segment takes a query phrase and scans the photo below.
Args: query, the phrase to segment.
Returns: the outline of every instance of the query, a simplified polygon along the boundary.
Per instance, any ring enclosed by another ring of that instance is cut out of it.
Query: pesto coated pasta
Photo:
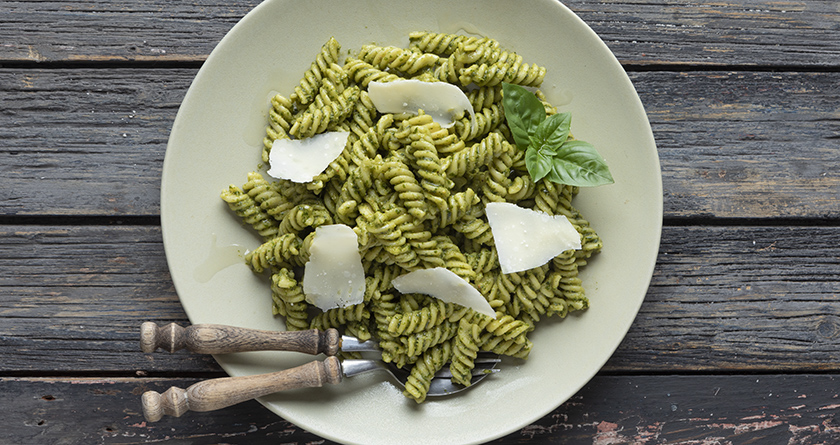
[[[300,183],[266,177],[255,169],[240,188],[233,184],[220,195],[232,210],[260,235],[263,244],[246,254],[246,262],[254,272],[268,275],[273,314],[284,317],[288,330],[337,328],[362,339],[376,338],[381,346],[383,360],[412,369],[404,394],[419,403],[424,400],[433,374],[450,362],[454,382],[469,386],[474,361],[480,350],[525,359],[533,347],[528,335],[540,320],[588,308],[589,303],[577,272],[603,247],[600,237],[571,202],[579,189],[542,180],[534,182],[525,167],[525,151],[517,149],[506,123],[502,103],[502,82],[538,89],[546,74],[545,68],[531,64],[493,39],[427,32],[411,32],[407,48],[366,45],[341,59],[341,46],[335,38],[328,39],[289,96],[278,94],[271,99],[261,159],[267,164],[274,140],[307,138],[330,130],[350,133],[344,151],[310,182]],[[549,214],[566,216],[581,236],[581,250],[567,250],[542,266],[516,273],[503,274],[484,207],[490,202],[509,202]],[[315,227],[344,223],[356,233],[366,279],[363,303],[324,312],[306,303],[302,282]],[[460,116],[450,128],[443,128],[421,109],[414,113],[378,113],[367,92],[370,82],[389,82],[401,79],[416,79],[426,82],[449,82],[464,90],[476,116]],[[427,295],[398,293],[391,284],[393,278],[415,270],[444,266],[480,291],[496,314],[496,319]],[[550,116],[558,112],[537,89],[537,96]]]

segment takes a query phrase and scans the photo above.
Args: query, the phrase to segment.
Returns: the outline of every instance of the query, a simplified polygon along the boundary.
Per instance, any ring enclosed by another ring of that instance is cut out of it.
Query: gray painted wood
[[[603,0],[599,1],[569,0],[563,2],[593,28],[623,63],[635,65],[707,65],[721,67],[729,65],[837,67],[840,63],[840,15],[835,2],[820,0],[781,2],[769,0],[714,1],[624,0]],[[202,62],[225,33],[260,1],[253,0],[226,2],[180,2],[175,4],[161,0],[148,0],[140,2],[99,0],[80,3],[51,1],[35,2],[4,2],[0,7],[0,16],[9,17],[0,22],[0,61],[21,63],[38,62],[92,63],[138,61],[165,62]]]
[[[493,444],[837,443],[840,316],[840,156],[840,9],[834,1],[711,0],[572,0],[564,2],[598,33],[628,71],[647,110],[659,148],[664,186],[665,225],[657,266],[646,299],[628,335],[598,376],[574,397],[543,418]],[[142,421],[139,394],[225,374],[211,358],[187,352],[144,354],[139,351],[139,325],[144,321],[187,323],[168,274],[158,225],[160,176],[171,122],[197,69],[228,30],[259,1],[182,2],[114,1],[11,1],[0,3],[0,306],[0,406],[4,442],[27,444],[149,443],[328,443],[250,401],[216,413],[193,414],[152,425]]]
[[[838,391],[836,377],[823,375],[798,375],[712,376],[597,376],[577,394],[546,416],[515,432],[488,443],[495,444],[621,444],[760,443],[765,444],[793,443],[812,444],[837,442],[840,438],[836,425]],[[147,390],[163,391],[172,386],[186,386],[198,380],[179,378],[154,379],[140,378],[0,378],[0,394],[6,402],[0,406],[0,415],[4,420],[4,433],[25,443],[88,444],[136,444],[141,443],[218,444],[275,443],[332,444],[282,419],[253,400],[215,412],[185,414],[179,418],[167,417],[156,423],[144,422],[140,405],[140,394]]]
[[[658,261],[649,292],[630,332],[604,370],[612,373],[709,372],[724,369],[728,372],[838,372],[840,364],[836,354],[840,341],[840,228],[830,227],[669,226],[664,229]],[[59,372],[110,372],[189,373],[219,370],[210,358],[183,352],[146,355],[139,351],[139,327],[143,321],[188,323],[169,278],[158,226],[81,226],[4,226],[0,232],[0,268],[6,272],[0,287],[0,372],[52,374]],[[270,290],[266,288],[266,310],[270,310]],[[50,351],[51,360],[42,359]]]
[[[632,79],[647,110],[658,146],[663,177],[665,218],[740,218],[837,219],[840,215],[840,159],[840,122],[836,110],[840,99],[840,73],[800,73],[679,71],[675,72],[631,72]],[[0,201],[0,215],[158,215],[160,176],[169,133],[175,114],[196,70],[185,69],[0,69],[0,92],[5,110],[0,115],[0,172],[6,180],[0,183],[0,192],[8,198]]]

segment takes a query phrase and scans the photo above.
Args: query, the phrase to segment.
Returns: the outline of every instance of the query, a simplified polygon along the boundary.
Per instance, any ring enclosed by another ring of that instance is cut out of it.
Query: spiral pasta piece
[[[403,162],[396,158],[389,158],[384,162],[380,171],[383,178],[388,181],[398,194],[403,206],[405,206],[409,214],[419,219],[423,219],[426,215],[426,208],[427,206],[424,191],[411,169]]]
[[[452,228],[463,235],[468,239],[484,245],[495,245],[489,223],[483,219],[476,217],[465,217],[452,224]]]
[[[333,101],[313,110],[306,111],[296,118],[289,131],[290,134],[298,138],[306,138],[326,131],[329,126],[345,119],[353,112],[355,105],[359,98],[360,91],[358,87],[353,86],[347,89]]]
[[[289,200],[275,189],[262,175],[256,172],[252,172],[248,173],[248,181],[242,186],[242,190],[249,195],[262,210],[270,216],[277,220],[281,220],[287,211],[294,207],[294,203]]]
[[[558,112],[557,108],[548,102],[547,98],[541,90],[535,90],[535,94],[545,108],[546,114],[548,116],[555,114]]]
[[[452,177],[468,177],[473,175],[488,164],[502,153],[509,150],[510,144],[502,138],[501,134],[493,132],[489,134],[479,142],[472,145],[441,160],[441,164],[447,176]]]
[[[374,45],[364,45],[357,56],[362,60],[382,70],[389,69],[394,69],[402,72],[408,75],[413,75],[436,64],[439,58],[438,56],[434,54],[391,46],[382,47]]]
[[[283,314],[286,319],[286,329],[292,331],[301,330],[305,330],[309,328],[308,316],[308,304],[305,300],[305,295],[301,286],[295,278],[293,272],[286,268],[282,268],[271,276],[271,285],[272,293],[275,309],[275,313]]]
[[[467,260],[468,262],[476,273],[486,273],[492,270],[500,267],[498,261],[498,254],[495,249],[487,248],[483,248],[476,252],[471,252],[466,254]]]
[[[427,330],[399,337],[399,339],[403,346],[407,356],[418,356],[430,348],[452,338],[455,334],[457,330],[457,324],[446,319],[445,321]]]
[[[420,177],[420,184],[425,193],[427,201],[432,202],[440,210],[446,210],[448,206],[447,199],[450,194],[450,190],[454,184],[446,177],[436,150],[432,140],[427,131],[418,130],[416,135],[420,136],[410,144],[406,149],[412,163]]]
[[[352,224],[357,216],[359,215],[358,206],[364,199],[373,185],[375,174],[374,170],[376,169],[372,161],[368,161],[352,170],[346,181],[342,185],[338,200],[335,204],[336,205],[335,212],[336,219],[345,224]]]
[[[531,65],[527,63],[522,63],[520,57],[509,56],[511,57],[500,58],[497,62],[489,64],[474,64],[459,71],[459,80],[462,85],[467,85],[473,83],[479,86],[493,86],[501,84],[503,82],[525,86],[536,87],[542,84],[546,73],[546,68],[536,65]]]
[[[471,323],[463,317],[459,322],[457,333],[453,340],[453,350],[450,367],[453,382],[465,386],[469,386],[471,382],[472,373],[480,346],[479,347],[481,328],[476,324]]]
[[[431,381],[436,373],[445,366],[452,356],[452,348],[451,341],[445,341],[437,347],[427,351],[417,360],[412,368],[407,380],[403,394],[419,403],[423,402],[427,396]]]
[[[501,355],[509,356],[517,358],[526,359],[530,353],[533,346],[533,344],[530,340],[520,343],[518,343],[512,340],[505,340],[502,337],[496,336],[491,333],[486,333],[482,335],[480,344],[481,349]]]
[[[425,224],[415,219],[401,226],[401,231],[406,238],[411,248],[420,260],[420,267],[425,268],[445,267],[445,258],[441,258],[444,254],[436,239],[432,237],[432,233],[427,229]]]
[[[504,121],[504,115],[502,108],[499,104],[493,104],[488,107],[476,110],[474,118],[467,116],[456,121],[454,129],[462,140],[473,140],[484,136],[497,128]]]
[[[448,56],[455,52],[456,49],[466,43],[479,41],[480,37],[468,36],[444,33],[439,33],[418,31],[409,33],[410,47],[417,49],[421,51],[442,56]]]
[[[507,201],[515,203],[531,199],[535,196],[537,189],[537,185],[527,173],[514,177],[509,181],[506,192]]]
[[[254,272],[261,273],[267,269],[285,267],[292,265],[300,266],[304,264],[308,258],[308,249],[304,250],[304,241],[294,233],[287,233],[270,239],[252,251],[246,253],[245,260]],[[300,258],[305,252],[305,258]]]
[[[221,193],[221,198],[228,204],[229,208],[245,222],[253,227],[264,239],[268,239],[274,236],[278,233],[278,222],[262,210],[252,198],[238,187],[232,185]]]
[[[442,63],[437,66],[434,71],[434,76],[437,80],[460,85],[459,72],[459,67],[456,59],[454,55],[442,60]]]
[[[353,111],[347,120],[344,127],[340,128],[351,133],[350,143],[355,142],[355,139],[364,137],[376,124],[375,120],[378,112],[367,91],[362,90],[357,101]]]
[[[441,323],[449,318],[454,311],[453,305],[439,300],[435,299],[426,306],[406,313],[396,313],[390,317],[387,323],[387,329],[390,334],[395,336],[411,334],[427,330]]]
[[[277,93],[271,100],[271,105],[268,116],[268,124],[266,128],[266,135],[263,140],[262,162],[269,163],[269,154],[275,140],[282,139],[288,139],[290,138],[288,133],[291,127],[291,123],[294,119],[292,111],[294,107],[293,101]]]
[[[494,86],[486,86],[475,89],[467,93],[467,97],[474,109],[480,110],[501,102],[502,96],[502,89],[500,85],[496,85]]]
[[[453,55],[457,62],[457,65],[461,67],[479,64],[497,63],[516,60],[521,62],[521,57],[505,51],[501,51],[499,42],[493,39],[485,37],[466,40],[460,43]]]
[[[468,283],[472,281],[476,276],[475,272],[467,260],[466,256],[462,253],[460,248],[448,237],[442,236],[438,236],[434,238],[442,252],[443,260],[446,268],[454,273]]]
[[[339,57],[340,45],[336,38],[331,37],[321,48],[318,54],[308,70],[303,75],[303,77],[291,96],[292,100],[304,105],[312,101],[317,93],[323,77],[323,72],[327,70],[330,65],[337,62]]]
[[[508,202],[507,192],[508,190],[507,186],[510,182],[509,178],[511,169],[510,167],[512,162],[509,156],[504,154],[494,159],[488,166],[484,183],[482,187],[483,197],[483,202]]]
[[[325,330],[331,328],[339,328],[352,322],[362,322],[356,324],[358,327],[369,320],[371,315],[369,310],[365,304],[361,303],[341,308],[333,308],[315,315],[310,321],[309,328],[314,329]]]
[[[332,102],[339,100],[340,96],[348,85],[349,80],[349,76],[341,65],[332,62],[329,67],[323,72],[323,76],[318,92],[307,107],[307,111],[313,111],[318,108],[322,108]]]
[[[333,223],[333,218],[330,212],[322,205],[315,202],[307,202],[295,206],[287,213],[279,224],[277,232],[281,234],[290,233],[299,233],[308,227],[315,228],[319,226]]]
[[[401,79],[398,75],[384,71],[362,60],[351,57],[346,57],[344,67],[355,83],[364,88],[367,88],[368,84],[373,81],[382,82],[387,82]]]
[[[470,188],[466,188],[464,191],[455,193],[450,195],[447,201],[447,206],[446,210],[440,212],[437,229],[436,231],[451,225],[456,222],[468,216],[474,217],[476,212],[475,207],[480,201],[479,196]]]
[[[420,259],[410,245],[407,238],[403,234],[399,227],[411,218],[407,212],[399,208],[393,208],[387,211],[380,212],[370,215],[373,219],[368,222],[370,229],[370,233],[377,238],[385,250],[390,256],[393,259],[394,263],[407,270],[414,270],[418,266]]]

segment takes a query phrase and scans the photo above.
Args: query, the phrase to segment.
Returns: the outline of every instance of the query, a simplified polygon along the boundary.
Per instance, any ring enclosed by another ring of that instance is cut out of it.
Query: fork
[[[387,371],[404,388],[410,373],[382,360],[360,359],[339,359],[334,355],[340,351],[379,351],[375,341],[362,342],[352,337],[340,336],[336,329],[299,331],[267,331],[221,325],[201,324],[184,328],[173,323],[161,328],[151,322],[141,324],[141,351],[149,353],[162,348],[173,352],[180,349],[209,354],[267,350],[280,350],[329,355],[324,361],[316,360],[291,369],[256,375],[213,379],[196,383],[186,389],[172,387],[162,393],[147,391],[142,396],[143,411],[147,421],[156,422],[166,415],[178,417],[189,411],[207,412],[224,408],[251,399],[286,390],[340,383],[343,378],[379,370]],[[432,379],[427,396],[442,396],[456,393],[468,388],[452,382],[449,367],[445,366]],[[477,383],[489,374],[500,371],[495,366],[500,360],[498,355],[479,353],[472,371],[472,384]]]

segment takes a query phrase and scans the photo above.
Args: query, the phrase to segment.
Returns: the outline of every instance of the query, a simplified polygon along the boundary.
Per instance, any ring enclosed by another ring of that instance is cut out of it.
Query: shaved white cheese
[[[365,276],[358,248],[357,236],[353,229],[343,224],[317,226],[310,248],[310,257],[304,268],[303,288],[306,301],[325,311],[334,308],[345,307],[363,302],[365,290]]]
[[[581,248],[581,240],[578,232],[564,215],[549,215],[545,213],[521,207],[511,203],[499,203],[495,202],[486,204],[486,213],[493,236],[501,267],[503,273],[519,272],[543,265],[562,252],[572,249],[577,250]]]
[[[465,307],[471,308],[477,312],[491,317],[496,318],[495,312],[482,294],[466,281],[448,269],[441,267],[427,269],[420,269],[397,277],[392,280],[393,286],[402,293],[419,293],[433,296],[445,302],[458,304]]]
[[[388,82],[370,82],[368,86],[368,94],[378,111],[385,113],[415,113],[421,109],[445,129],[454,125],[454,119],[464,115],[465,111],[469,113],[474,124],[475,120],[475,112],[468,98],[458,86],[444,82],[426,82],[414,79]]]
[[[341,154],[347,143],[349,132],[342,131],[340,132],[327,132],[303,139],[278,139],[273,142],[269,157],[270,168],[267,173],[271,176],[278,179],[286,179],[300,183],[312,181],[315,176],[323,172],[329,164]]]

